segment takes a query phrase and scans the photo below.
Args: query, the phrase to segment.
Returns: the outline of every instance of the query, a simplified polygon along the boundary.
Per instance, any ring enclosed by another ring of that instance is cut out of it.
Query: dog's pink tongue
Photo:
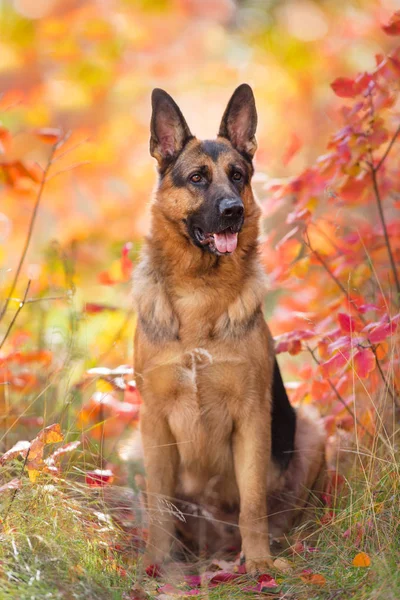
[[[237,242],[238,234],[226,231],[219,233],[215,233],[214,236],[215,244],[217,249],[220,253],[233,252],[237,246]]]

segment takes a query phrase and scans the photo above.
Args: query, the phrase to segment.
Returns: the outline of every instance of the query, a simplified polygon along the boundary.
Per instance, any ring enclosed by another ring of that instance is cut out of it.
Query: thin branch
[[[63,169],[61,169],[53,174],[49,177],[48,176],[48,181],[59,175],[70,171],[76,169],[76,168],[84,165],[91,164],[91,161],[87,160],[83,161],[81,161],[68,166]]]
[[[7,310],[10,300],[13,295],[27,252],[30,242],[39,206],[43,193],[47,179],[47,177],[55,151],[60,144],[60,142],[53,145],[47,164],[44,170],[42,180],[41,180],[34,207],[29,225],[28,232],[23,250],[19,261],[11,287],[8,296],[0,313],[0,322]]]
[[[338,278],[334,275],[326,261],[322,257],[317,251],[313,249],[309,240],[308,236],[306,231],[307,240],[305,240],[305,244],[314,255],[324,268],[327,273],[336,284],[352,305],[358,313],[361,321],[365,324],[366,322],[364,317],[359,311],[357,306],[355,302],[349,295],[347,291],[343,285]]]
[[[351,416],[354,421],[363,431],[369,435],[369,437],[374,438],[371,434],[359,421],[352,410],[345,401],[330,378],[326,378],[327,381],[332,390],[335,394],[340,403],[341,403]],[[306,345],[306,346],[312,357],[314,361],[317,365],[321,365],[319,361],[315,355],[314,350],[310,346]]]
[[[382,201],[377,180],[377,168],[372,168],[371,173],[373,185],[375,196],[377,202],[378,210],[384,234],[385,241],[393,275],[398,296],[397,301],[398,303],[400,296],[400,284],[394,259],[389,237],[386,224],[382,205]]]
[[[0,351],[3,346],[9,334],[17,319],[19,314],[26,303],[27,301],[27,297],[29,290],[31,282],[31,280],[29,280],[27,285],[23,299],[21,300],[17,310],[7,329],[7,330],[0,344]]]
[[[385,387],[396,407],[400,408],[400,402],[398,397],[398,393],[396,388],[394,385],[394,393],[391,389],[388,382],[387,381],[379,360],[377,354],[376,348],[372,346],[371,347],[372,351],[375,356],[376,364],[378,368],[379,372],[384,383]]]
[[[306,231],[305,234],[307,238],[305,242],[306,245],[314,254],[326,271],[349,301],[355,309],[357,313],[359,318],[365,326],[366,322],[365,318],[359,310],[356,304],[349,296],[346,290],[342,284],[336,276],[332,272],[329,266],[324,259],[320,256],[318,252],[313,249],[311,245]],[[394,403],[398,406],[397,393],[396,389],[396,395],[394,395],[388,384],[384,373],[381,367],[378,357],[374,348],[370,342],[371,348],[376,358],[376,362],[381,377],[384,384]]]
[[[27,300],[26,299],[26,304],[36,303],[45,301],[66,300],[71,300],[72,294],[73,293],[69,291],[67,292],[70,292],[65,295],[55,296],[50,296],[38,298],[31,298]]]
[[[388,146],[382,157],[375,168],[374,169],[376,173],[379,170],[386,159],[390,151],[396,140],[400,134],[400,125],[399,125],[392,138],[392,139],[388,145]]]
[[[59,160],[70,153],[90,140],[89,136],[87,139],[82,140],[73,146],[62,152],[58,154],[54,157],[53,163],[57,162]]]

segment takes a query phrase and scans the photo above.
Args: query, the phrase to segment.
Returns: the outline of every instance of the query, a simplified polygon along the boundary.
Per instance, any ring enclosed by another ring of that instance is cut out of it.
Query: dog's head
[[[157,159],[160,177],[157,197],[159,209],[167,220],[174,223],[181,234],[202,250],[219,256],[232,254],[236,249],[247,218],[256,212],[250,183],[253,172],[252,160],[257,146],[255,136],[257,116],[253,92],[247,84],[243,84],[236,89],[229,102],[222,119],[217,139],[212,141],[201,141],[193,136],[177,104],[165,91],[158,89],[153,90],[150,149],[151,155]]]

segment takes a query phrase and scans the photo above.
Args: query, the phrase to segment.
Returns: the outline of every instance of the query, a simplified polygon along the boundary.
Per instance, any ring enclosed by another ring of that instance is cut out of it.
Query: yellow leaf
[[[293,266],[291,270],[291,274],[299,278],[302,278],[306,276],[310,268],[310,259],[308,256],[296,261]]]
[[[96,389],[97,391],[105,393],[112,392],[114,389],[113,385],[109,382],[103,379],[100,379],[96,381]]]
[[[29,469],[28,467],[28,474],[29,478],[32,483],[36,483],[35,482],[40,472],[34,469]]]
[[[358,567],[369,567],[371,563],[371,560],[368,554],[364,552],[360,552],[354,557],[352,562],[353,566]]]
[[[57,423],[45,428],[42,433],[43,437],[42,439],[44,444],[54,443],[58,442],[63,441],[64,437],[61,431],[60,424]]]

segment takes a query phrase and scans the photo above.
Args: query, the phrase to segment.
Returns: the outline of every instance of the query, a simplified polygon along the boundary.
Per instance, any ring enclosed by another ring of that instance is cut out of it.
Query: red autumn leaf
[[[365,338],[361,336],[345,335],[340,337],[328,346],[328,352],[331,354],[337,350],[350,349],[356,345],[361,344],[365,342]]]
[[[292,356],[298,354],[302,349],[302,341],[310,339],[315,336],[314,332],[307,330],[297,330],[275,337],[275,353],[289,352]]]
[[[234,581],[240,578],[241,580],[241,575],[237,573],[233,573],[225,571],[218,571],[218,572],[210,574],[206,574],[211,577],[210,578],[209,580],[211,585],[214,584],[229,583]]]
[[[360,326],[359,325],[354,318],[349,315],[345,313],[338,313],[338,319],[341,330],[345,333],[353,333],[358,330],[360,330]]]
[[[356,94],[360,94],[370,86],[373,85],[373,79],[371,75],[367,73],[363,72],[365,73],[360,73],[356,78],[354,82],[354,87]]]
[[[161,577],[161,570],[158,564],[153,564],[151,565],[150,565],[145,569],[148,576],[153,578],[157,578]]]
[[[332,357],[332,358],[325,362],[320,364],[320,370],[323,376],[328,378],[337,375],[339,370],[346,365],[349,359],[349,354],[346,350],[345,352],[340,352]]]
[[[383,31],[387,34],[393,36],[395,36],[400,35],[400,11],[396,11],[392,16],[389,21],[387,25],[382,26]]]
[[[192,587],[196,587],[201,586],[202,580],[200,575],[185,575],[184,578],[185,583],[190,586]]]
[[[105,311],[109,311],[114,312],[118,310],[118,308],[112,306],[96,303],[86,303],[84,308],[84,312],[88,314],[97,314]]]
[[[364,348],[357,350],[354,356],[354,368],[356,372],[360,378],[367,378],[370,372],[375,369],[376,363],[376,359],[374,354],[370,348]]]
[[[95,470],[85,472],[85,483],[92,487],[103,487],[112,483],[114,478],[114,473],[110,470],[95,469]]]
[[[257,591],[262,591],[265,589],[269,589],[278,587],[278,585],[274,578],[271,575],[267,574],[263,574],[259,576],[258,581],[258,586],[256,586],[260,589]]]
[[[357,178],[348,176],[343,182],[343,183],[339,189],[339,195],[340,199],[347,203],[355,203],[359,204],[363,199],[369,184],[370,183],[368,175],[363,174]]]
[[[357,93],[355,86],[355,81],[352,79],[343,77],[339,77],[331,83],[331,87],[337,96],[344,98],[353,98]]]
[[[392,321],[388,323],[380,323],[368,334],[368,338],[372,344],[377,344],[382,342],[395,333],[397,328],[397,324]]]

